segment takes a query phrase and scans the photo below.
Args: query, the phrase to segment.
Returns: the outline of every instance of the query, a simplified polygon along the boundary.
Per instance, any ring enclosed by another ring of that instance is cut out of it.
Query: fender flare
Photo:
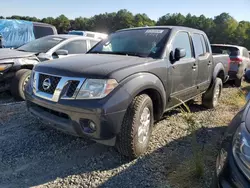
[[[154,90],[152,91],[157,92],[160,99],[158,103],[160,106],[157,107],[159,111],[160,117],[162,114],[166,106],[166,94],[164,86],[162,82],[158,77],[153,74],[149,73],[138,73],[130,76],[124,79],[120,82],[118,86],[108,100],[107,107],[112,103],[113,105],[115,100],[116,104],[116,110],[126,110],[133,100],[137,95],[144,92],[145,91]],[[111,113],[107,111],[106,111],[106,113]],[[105,108],[108,109],[110,108]]]
[[[225,72],[226,72],[224,67],[222,63],[220,61],[219,64],[218,62],[214,68],[212,79],[212,82],[214,82],[214,81],[218,76],[221,71],[223,72],[223,76],[222,81],[223,83],[225,79]]]

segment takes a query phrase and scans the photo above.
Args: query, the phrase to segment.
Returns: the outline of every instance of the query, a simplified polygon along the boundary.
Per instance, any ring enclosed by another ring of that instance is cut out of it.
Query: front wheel
[[[205,106],[207,108],[215,108],[218,104],[222,89],[223,83],[222,85],[222,81],[221,79],[217,77],[214,82],[211,88],[208,89],[202,96],[202,102],[203,106]]]
[[[148,147],[153,125],[154,120],[153,113],[153,106],[151,98],[147,94],[143,94],[134,98],[133,102],[129,106],[124,117],[122,125],[121,130],[117,138],[116,146],[120,153],[132,159],[136,158],[145,153]]]
[[[24,91],[27,84],[29,80],[31,74],[31,70],[27,69],[22,69],[18,71],[17,71],[13,79],[12,78],[11,89],[11,93],[14,98],[20,100],[25,100],[25,98]]]

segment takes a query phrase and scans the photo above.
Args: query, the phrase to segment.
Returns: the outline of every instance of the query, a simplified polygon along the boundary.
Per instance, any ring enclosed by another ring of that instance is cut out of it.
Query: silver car
[[[250,64],[249,54],[248,50],[244,47],[240,46],[223,44],[213,44],[211,45],[213,53],[224,54],[228,54],[230,57],[230,61],[229,77],[230,80],[234,80],[234,84],[236,87],[240,87],[242,79],[247,68],[249,68]]]
[[[0,92],[10,90],[13,96],[18,99],[24,99],[24,89],[29,79],[31,71],[34,65],[41,62],[54,59],[67,57],[78,54],[84,54],[97,43],[101,40],[93,38],[74,35],[50,35],[30,42],[16,49],[0,49]]]

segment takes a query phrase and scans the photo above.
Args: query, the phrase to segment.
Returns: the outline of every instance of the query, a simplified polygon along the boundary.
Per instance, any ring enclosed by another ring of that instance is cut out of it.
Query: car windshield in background
[[[112,34],[106,39],[101,42],[96,46],[87,53],[90,53],[110,54],[127,55],[145,57],[159,58],[161,53],[164,48],[165,40],[169,33],[169,29],[140,29],[120,31]]]
[[[225,46],[212,46],[212,52],[216,54],[228,54],[230,56],[238,56],[239,54],[239,49],[235,47]]]
[[[32,41],[31,42],[24,45],[18,48],[17,49],[17,50],[22,51],[28,52],[45,53],[49,51],[52,48],[57,45],[65,39],[59,37],[53,36],[54,37],[50,36],[49,37],[45,37]]]

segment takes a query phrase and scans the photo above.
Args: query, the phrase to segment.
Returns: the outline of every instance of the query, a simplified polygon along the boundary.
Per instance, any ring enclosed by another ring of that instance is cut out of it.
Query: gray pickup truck
[[[115,146],[123,154],[131,158],[136,158],[147,150],[154,122],[160,119],[165,111],[169,110],[201,94],[203,105],[209,108],[215,107],[221,94],[223,82],[227,80],[228,62],[229,57],[225,55],[218,55],[213,58],[209,41],[205,33],[199,30],[184,27],[166,26],[158,26],[156,27],[146,27],[120,30],[112,34],[106,39],[100,42],[84,55],[79,55],[58,60],[53,60],[53,63],[42,63],[35,66],[25,92],[28,110],[34,115],[44,120],[49,125],[73,135],[89,138],[103,144]]]

